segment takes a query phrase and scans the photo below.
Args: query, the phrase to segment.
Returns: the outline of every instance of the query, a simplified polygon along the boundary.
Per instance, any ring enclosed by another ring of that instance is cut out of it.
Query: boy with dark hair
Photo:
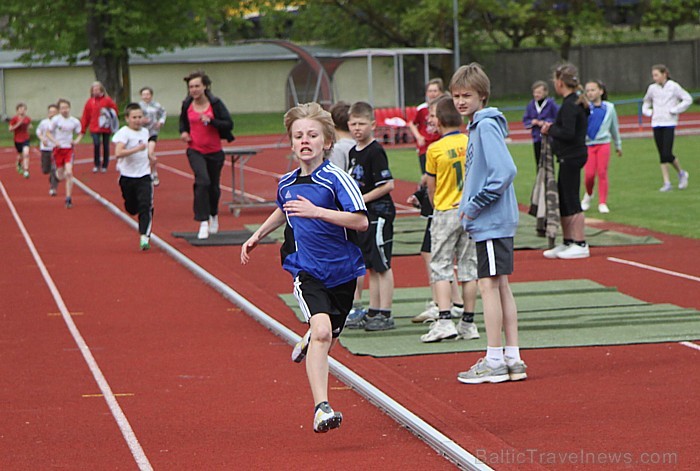
[[[509,380],[521,380],[526,378],[526,366],[519,357],[517,309],[507,276],[513,272],[513,240],[518,222],[518,209],[513,183],[517,170],[505,142],[507,134],[507,123],[502,113],[495,108],[486,108],[490,94],[490,81],[479,64],[473,63],[459,68],[452,77],[450,88],[456,108],[462,116],[469,118],[469,138],[465,170],[466,180],[459,208],[459,214],[464,229],[476,243],[478,283],[481,294],[487,337],[487,354],[467,371],[458,374],[458,381],[472,385],[485,382],[497,383]],[[506,342],[504,350],[502,340],[504,333]]]
[[[121,174],[119,181],[126,211],[132,215],[138,215],[140,237],[139,241],[140,249],[144,251],[150,249],[150,237],[152,225],[153,209],[153,183],[151,177],[151,161],[148,150],[149,130],[141,126],[145,115],[139,103],[129,103],[124,111],[127,124],[111,137],[116,146],[115,153],[117,160],[116,168]]]
[[[370,304],[365,316],[348,317],[347,328],[363,328],[367,331],[380,331],[393,329],[395,325],[391,312],[394,284],[391,262],[395,208],[390,193],[394,188],[394,181],[389,169],[387,156],[381,145],[374,139],[373,132],[376,125],[372,106],[365,102],[356,102],[349,110],[349,128],[358,145],[350,150],[350,173],[359,185],[368,213],[370,224],[368,231],[359,235],[359,243],[362,249],[364,261],[369,274]]]
[[[56,169],[53,160],[53,153],[54,145],[48,137],[48,133],[50,128],[51,119],[58,114],[58,108],[56,104],[50,104],[47,108],[47,118],[44,118],[37,127],[36,134],[40,142],[41,162],[42,173],[49,176],[50,189],[49,190],[49,195],[54,197],[57,193],[58,179],[56,176]]]
[[[332,117],[335,128],[335,141],[329,159],[334,164],[347,172],[349,169],[349,152],[356,144],[349,130],[348,123],[350,105],[343,101],[339,101],[330,108],[330,113]]]
[[[26,103],[19,102],[16,107],[16,115],[9,121],[9,131],[13,133],[14,144],[18,154],[17,159],[17,170],[19,174],[24,176],[24,178],[29,178],[29,153],[30,139],[29,130],[32,126],[31,119],[26,115],[27,107]]]

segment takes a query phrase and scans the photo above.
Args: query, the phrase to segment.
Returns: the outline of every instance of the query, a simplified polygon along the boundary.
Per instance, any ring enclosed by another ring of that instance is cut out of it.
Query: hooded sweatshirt
[[[603,101],[600,107],[597,107],[591,103],[586,139],[586,146],[605,144],[614,141],[616,149],[621,150],[622,146],[619,128],[619,123],[614,104],[608,101]]]
[[[655,83],[649,85],[647,92],[643,100],[643,104],[642,111],[645,116],[652,118],[652,127],[672,127],[677,125],[678,121],[678,114],[685,112],[692,103],[692,98],[687,91],[674,81],[669,79],[662,85]]]
[[[497,108],[489,107],[476,112],[469,126],[469,140],[467,151],[465,175],[466,179],[462,197],[459,208],[463,228],[470,233],[471,238],[477,242],[501,238],[514,237],[517,228],[519,216],[513,181],[518,172],[504,140],[508,134],[507,122],[503,114]]]

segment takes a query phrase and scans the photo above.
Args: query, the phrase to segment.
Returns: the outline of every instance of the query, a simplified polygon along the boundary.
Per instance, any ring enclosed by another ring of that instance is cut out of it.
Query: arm
[[[366,231],[369,225],[366,213],[363,211],[350,212],[324,208],[316,206],[309,200],[300,195],[297,200],[291,200],[284,204],[284,211],[291,217],[299,217],[317,219],[342,227],[362,232]]]
[[[378,199],[394,190],[395,185],[393,180],[390,180],[385,183],[378,186],[372,190],[362,196],[365,203],[367,203]]]
[[[190,129],[188,120],[187,115],[187,110],[191,101],[189,98],[184,100],[182,105],[181,112],[179,118],[179,128],[181,140],[187,143],[191,142],[191,138],[189,133]]]
[[[133,154],[147,149],[147,144],[143,143],[131,149],[126,150],[125,145],[127,145],[123,142],[116,142],[115,155],[118,158],[123,158],[129,156]]]
[[[534,106],[532,106],[532,100],[526,107],[525,112],[523,116],[523,124],[526,129],[531,129],[535,125],[538,123],[533,123],[533,120],[536,121],[536,114],[532,112],[534,111]]]
[[[426,174],[424,174],[426,179],[427,193],[431,204],[434,208],[434,198],[436,187],[436,177],[432,175]]]
[[[577,111],[574,106],[579,106],[577,105],[571,105],[567,106],[562,106],[558,115],[561,117],[561,125],[554,123],[548,127],[547,133],[551,136],[562,141],[572,141],[576,135],[576,115]]]
[[[419,147],[421,147],[425,144],[425,140],[424,136],[420,133],[417,127],[413,122],[408,122],[408,126],[415,140]]]
[[[218,130],[229,131],[233,130],[233,121],[228,110],[222,101],[219,100],[216,106],[213,106],[214,115],[214,119],[209,122],[213,126]]]
[[[647,117],[651,117],[653,113],[652,109],[653,101],[652,93],[652,89],[653,88],[649,87],[643,99],[642,110],[642,114]]]
[[[677,85],[674,95],[680,102],[669,110],[671,114],[680,114],[687,110],[692,103],[692,98],[688,92],[679,85],[675,84]]]
[[[608,104],[610,107],[611,120],[610,131],[618,156],[622,156],[622,146],[621,137],[619,129],[619,122],[617,114],[614,105]]]
[[[280,208],[276,208],[263,224],[253,234],[241,247],[241,253],[240,257],[242,265],[246,265],[250,260],[250,253],[258,244],[262,239],[286,222],[286,217]]]

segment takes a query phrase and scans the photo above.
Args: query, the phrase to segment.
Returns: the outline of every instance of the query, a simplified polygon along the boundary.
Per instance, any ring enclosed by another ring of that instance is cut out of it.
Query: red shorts
[[[72,163],[74,154],[72,148],[54,148],[53,155],[56,167],[64,167],[66,163]]]

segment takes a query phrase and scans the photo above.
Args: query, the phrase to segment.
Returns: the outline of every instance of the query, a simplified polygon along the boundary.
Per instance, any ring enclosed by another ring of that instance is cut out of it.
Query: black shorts
[[[30,142],[28,139],[27,141],[21,142],[14,142],[15,147],[18,153],[23,153],[23,149],[30,146]]]
[[[316,278],[305,272],[300,272],[294,280],[294,295],[307,322],[316,314],[328,314],[330,318],[332,327],[332,337],[337,338],[343,330],[347,316],[352,306],[357,281],[356,279],[332,288],[327,288]]]
[[[148,141],[151,142],[157,142],[158,140],[158,135],[150,135]]]
[[[673,154],[673,150],[675,127],[673,126],[666,127],[653,127],[653,134],[655,142],[659,155],[660,163],[671,163],[675,160],[675,156]]]
[[[513,271],[514,238],[510,237],[483,241],[476,243],[477,260],[477,273],[479,279],[502,275],[510,275]]]
[[[560,213],[562,217],[572,216],[582,211],[580,200],[581,169],[583,168],[587,160],[587,155],[577,157],[568,157],[560,162],[557,182],[558,186]]]
[[[370,224],[368,230],[364,232],[358,232],[358,244],[361,249],[363,254],[363,258],[366,268],[373,270],[378,273],[382,273],[387,271],[391,268],[391,264],[393,240],[393,225],[395,210],[379,213],[369,211],[368,216]]]
[[[427,219],[426,228],[424,234],[424,236],[421,247],[421,252],[426,253],[431,253],[431,234],[430,229],[431,227],[432,217]]]

